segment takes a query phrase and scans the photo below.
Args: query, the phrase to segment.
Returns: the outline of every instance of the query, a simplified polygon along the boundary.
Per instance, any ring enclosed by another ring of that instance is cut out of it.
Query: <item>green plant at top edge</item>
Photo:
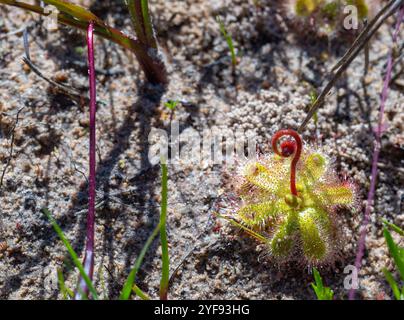
[[[404,231],[399,227],[394,224],[390,223],[386,221],[383,221],[384,224],[383,233],[385,239],[389,250],[389,252],[392,257],[398,271],[400,277],[401,283],[401,288],[399,282],[398,284],[391,272],[384,268],[382,270],[384,274],[386,279],[390,286],[393,292],[393,294],[396,300],[404,300],[404,285],[402,285],[404,282],[404,247],[400,247],[394,240],[388,228],[392,229],[394,231],[400,235],[404,235]]]
[[[229,49],[231,57],[231,61],[234,69],[238,62],[233,42],[233,40],[230,34],[228,33],[226,28],[223,22],[219,16],[217,16],[216,19],[219,24],[219,27],[222,34],[225,39]]]
[[[179,103],[179,101],[177,100],[169,100],[165,102],[164,105],[166,107],[172,111],[174,110]]]
[[[137,21],[134,25],[136,37],[128,35],[110,26],[87,9],[78,5],[65,0],[44,0],[44,4],[54,6],[58,11],[58,23],[70,26],[77,29],[86,30],[89,23],[93,20],[95,34],[118,44],[134,53],[148,81],[152,83],[160,84],[164,84],[168,82],[165,65],[157,47],[157,41],[152,26],[148,6],[148,1],[144,0],[139,0],[127,1],[128,8],[133,21]],[[16,7],[45,16],[49,16],[52,12],[45,11],[40,5],[32,4],[27,1],[4,0],[0,0],[0,4],[8,5]],[[142,29],[138,28],[138,24],[142,25]]]
[[[48,219],[64,245],[67,249],[69,254],[72,259],[74,264],[78,269],[82,278],[85,282],[94,300],[98,300],[98,295],[95,289],[91,280],[85,271],[83,264],[80,261],[76,253],[67,239],[59,226],[51,215],[48,209],[44,208],[42,211]],[[59,276],[59,280],[60,284],[64,283],[64,280]]]

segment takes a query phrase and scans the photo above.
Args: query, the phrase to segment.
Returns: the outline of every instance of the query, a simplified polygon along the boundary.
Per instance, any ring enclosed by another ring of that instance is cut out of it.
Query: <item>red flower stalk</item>
[[[90,104],[90,121],[89,125],[90,129],[89,150],[89,187],[87,225],[87,229],[85,253],[84,262],[83,260],[84,269],[91,281],[93,277],[94,265],[94,235],[95,219],[96,171],[96,81],[95,74],[94,51],[93,41],[94,23],[91,21],[88,26],[87,33],[88,60],[89,70]],[[76,293],[76,299],[81,299],[83,293],[87,295],[89,291],[84,279],[80,276],[79,283],[79,288]]]
[[[290,185],[291,193],[297,197],[296,180],[296,166],[301,154],[302,148],[302,141],[298,133],[291,129],[283,129],[275,133],[272,139],[272,147],[275,153],[283,157],[288,157],[294,154],[291,164]],[[278,149],[278,141],[284,136],[289,136],[293,137],[295,141],[289,140],[284,141],[280,144],[281,150]]]

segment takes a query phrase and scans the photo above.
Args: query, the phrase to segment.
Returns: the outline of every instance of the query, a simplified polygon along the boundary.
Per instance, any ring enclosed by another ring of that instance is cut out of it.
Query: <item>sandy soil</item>
[[[133,54],[101,39],[96,39],[96,62],[99,69],[97,88],[99,99],[97,130],[98,140],[96,258],[96,286],[108,298],[116,298],[140,250],[159,219],[160,166],[150,164],[148,135],[152,127],[170,131],[170,124],[178,121],[183,141],[190,141],[193,133],[214,128],[237,130],[256,136],[264,151],[272,134],[282,127],[296,128],[304,117],[311,89],[320,87],[326,80],[327,72],[346,47],[344,43],[305,37],[290,29],[271,1],[260,1],[263,7],[257,8],[245,0],[202,0],[170,1],[150,1],[161,46],[167,60],[170,82],[166,91],[146,85]],[[0,147],[1,172],[6,167],[3,184],[0,190],[0,299],[61,299],[56,277],[56,268],[63,268],[68,285],[73,288],[77,278],[62,244],[41,212],[42,207],[49,208],[78,252],[82,253],[84,244],[87,182],[88,108],[58,92],[21,63],[24,52],[21,33],[3,36],[25,25],[29,27],[31,58],[44,74],[55,80],[61,80],[87,94],[85,41],[82,33],[63,27],[54,32],[46,32],[37,16],[1,6],[0,17]],[[169,166],[169,215],[168,222],[171,264],[173,269],[196,243],[196,248],[180,269],[171,286],[169,296],[174,299],[315,299],[309,284],[313,280],[307,268],[291,265],[278,267],[267,257],[265,248],[225,225],[217,234],[207,222],[222,190],[221,178],[225,165],[186,162]],[[370,45],[370,70],[365,77],[363,54],[355,60],[320,111],[317,131],[312,121],[303,135],[307,142],[320,144],[333,159],[341,176],[347,175],[356,182],[363,205],[369,188],[370,162],[374,140],[373,127],[377,119],[383,72],[391,42],[392,20],[380,30]],[[404,226],[402,207],[404,172],[403,165],[403,81],[399,79],[392,84],[385,112],[386,130],[383,135],[375,206],[372,211],[358,297],[366,299],[390,298],[391,294],[380,271],[383,266],[393,268],[382,236],[381,219],[386,218],[398,225]],[[353,264],[363,206],[356,212],[340,210],[341,226],[344,235],[343,258],[334,267],[321,269],[324,279],[334,290],[338,299],[346,298],[343,269],[346,265]],[[130,32],[130,19],[121,1],[79,1],[109,23]],[[155,241],[139,274],[137,285],[154,298],[158,296],[160,261],[159,242]],[[220,14],[242,55],[235,76],[232,75],[228,50],[214,17]],[[181,101],[173,113],[163,105],[169,99]],[[12,139],[14,152],[7,167]]]

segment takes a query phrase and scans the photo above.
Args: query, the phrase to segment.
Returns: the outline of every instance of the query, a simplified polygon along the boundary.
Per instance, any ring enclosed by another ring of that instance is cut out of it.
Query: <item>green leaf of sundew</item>
[[[247,233],[251,236],[263,243],[267,243],[268,241],[264,236],[254,231],[239,223],[231,218],[218,214],[217,217],[220,218],[224,219],[233,225],[241,229]]]
[[[355,200],[354,190],[349,185],[329,186],[323,185],[318,187],[318,192],[317,196],[320,201],[326,206],[341,205],[353,205]]]
[[[282,226],[274,235],[270,243],[270,246],[271,254],[276,257],[287,257],[290,253],[293,246],[293,240],[288,232],[286,227]]]
[[[402,255],[403,251],[403,249],[398,247],[394,241],[390,233],[386,227],[383,228],[383,233],[387,243],[389,250],[390,253],[393,258],[396,265],[400,274],[402,280],[404,281],[404,260]]]
[[[278,212],[278,209],[274,202],[261,202],[263,203],[249,204],[244,206],[238,210],[237,215],[241,221],[250,226],[256,226],[262,224],[266,226],[270,225],[271,219],[275,218]]]
[[[285,160],[281,158],[279,162],[275,157],[273,160],[269,161],[265,164],[257,161],[249,163],[245,166],[243,174],[245,178],[249,183],[267,193],[272,194],[276,194],[284,183],[286,188],[290,185],[285,183],[289,178],[289,162],[282,160]]]
[[[315,0],[296,0],[295,7],[295,11],[298,16],[308,16],[315,10],[317,5],[317,1]]]
[[[329,217],[329,213],[321,208],[322,207],[314,207],[311,211],[311,215],[312,217],[315,221],[319,229],[321,236],[330,236],[332,231],[332,224]]]
[[[270,246],[271,254],[276,257],[286,257],[290,254],[292,249],[294,245],[294,235],[297,229],[297,215],[295,211],[290,211],[286,220],[282,223],[281,223],[279,228],[274,234],[270,242]]]
[[[368,17],[369,10],[365,0],[347,0],[347,4],[356,6],[358,14],[359,19],[362,20]]]
[[[302,172],[303,176],[307,178],[310,182],[315,182],[321,178],[324,174],[326,170],[327,166],[327,161],[325,157],[318,153],[311,153],[306,159],[304,165],[304,170],[302,170]]]
[[[277,186],[277,182],[271,172],[267,167],[262,164],[258,162],[247,164],[244,170],[244,174],[247,181],[254,185],[271,193],[275,193]]]
[[[320,234],[320,228],[318,223],[315,217],[318,214],[314,208],[309,208],[301,212],[300,211],[298,220],[304,255],[310,261],[320,261],[324,259],[327,253],[327,246],[325,240]]]
[[[338,16],[338,14],[340,7],[336,0],[331,2],[327,3],[326,3],[322,9],[322,14],[333,20]]]

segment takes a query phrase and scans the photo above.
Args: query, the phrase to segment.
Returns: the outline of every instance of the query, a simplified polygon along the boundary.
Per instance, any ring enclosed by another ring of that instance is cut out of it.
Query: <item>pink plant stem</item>
[[[370,210],[374,200],[377,174],[377,166],[380,153],[381,143],[381,136],[383,129],[383,118],[385,106],[387,100],[392,71],[393,59],[393,49],[397,39],[404,13],[404,6],[402,6],[399,12],[395,30],[393,37],[393,45],[389,53],[385,79],[381,96],[380,107],[378,121],[378,125],[375,136],[376,139],[372,158],[371,181],[370,188],[368,193],[367,202],[364,215],[362,222],[360,237],[358,243],[358,248],[354,266],[357,268],[358,275],[360,270],[366,244],[366,229],[370,219]],[[353,287],[349,292],[349,300],[354,300],[356,291]]]
[[[90,121],[89,126],[90,130],[89,151],[89,191],[88,202],[87,229],[85,255],[83,263],[85,271],[91,280],[93,279],[94,263],[94,236],[95,218],[96,174],[96,79],[95,74],[94,51],[93,41],[94,23],[90,22],[88,26],[87,33],[88,59],[89,71],[88,69],[89,76],[90,98]],[[80,299],[82,298],[81,293],[84,292],[88,296],[88,288],[84,280],[80,276],[79,285],[81,290],[76,293],[76,298]]]

